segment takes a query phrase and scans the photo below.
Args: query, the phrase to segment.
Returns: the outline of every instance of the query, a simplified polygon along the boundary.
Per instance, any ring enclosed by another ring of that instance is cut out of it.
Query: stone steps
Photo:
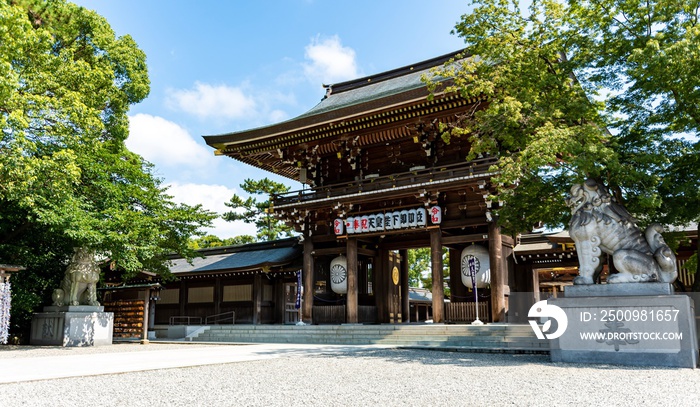
[[[538,340],[529,325],[491,324],[482,326],[460,325],[422,324],[420,325],[308,325],[304,326],[270,325],[219,325],[211,326],[190,339],[197,342],[269,343],[338,344],[356,345],[371,344],[391,345],[405,347],[447,348],[502,352],[537,352],[546,353],[550,350],[548,341]]]

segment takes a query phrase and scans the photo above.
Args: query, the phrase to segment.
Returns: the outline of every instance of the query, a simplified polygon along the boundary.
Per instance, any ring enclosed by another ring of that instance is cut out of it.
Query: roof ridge
[[[326,98],[331,94],[336,94],[355,89],[375,83],[399,77],[413,72],[422,70],[440,65],[446,62],[464,52],[466,50],[458,50],[447,54],[387,71],[335,84],[323,85],[323,87],[327,89]]]

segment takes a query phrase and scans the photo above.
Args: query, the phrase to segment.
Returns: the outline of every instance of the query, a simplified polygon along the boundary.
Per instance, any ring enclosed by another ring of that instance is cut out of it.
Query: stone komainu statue
[[[96,296],[96,285],[99,279],[100,270],[95,261],[95,255],[93,251],[81,247],[74,250],[74,254],[68,266],[60,288],[54,290],[53,297],[53,305],[59,306],[68,305],[82,305],[99,306]]]
[[[678,276],[675,255],[666,243],[660,233],[664,229],[658,224],[651,224],[644,233],[636,226],[635,220],[624,207],[617,203],[605,186],[589,178],[584,184],[576,184],[571,189],[570,195],[566,201],[572,212],[572,216],[569,226],[569,232],[576,245],[579,262],[579,275],[574,280],[574,284],[594,284],[602,270],[601,257],[603,253],[611,255],[618,273],[608,276],[607,283],[652,282],[658,281],[672,283]]]

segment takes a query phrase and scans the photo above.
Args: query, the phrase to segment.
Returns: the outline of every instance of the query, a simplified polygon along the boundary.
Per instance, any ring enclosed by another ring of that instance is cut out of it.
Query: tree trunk
[[[696,254],[696,268],[694,276],[694,281],[692,287],[692,292],[700,292],[700,244],[697,245],[695,256]],[[698,222],[698,231],[698,236],[700,236],[700,222]]]

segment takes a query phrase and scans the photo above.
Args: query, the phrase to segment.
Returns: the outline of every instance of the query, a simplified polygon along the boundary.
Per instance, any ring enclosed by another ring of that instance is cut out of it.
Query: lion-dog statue
[[[96,296],[96,285],[99,279],[100,270],[95,261],[95,256],[93,251],[82,247],[74,249],[74,253],[68,266],[60,288],[55,290],[52,296],[53,300],[53,305],[58,306],[71,305],[75,306],[82,305],[99,306]]]
[[[588,179],[582,184],[573,185],[566,200],[567,205],[571,208],[572,216],[569,226],[569,232],[576,245],[579,263],[579,275],[574,280],[574,284],[586,285],[595,283],[603,268],[601,257],[603,253],[610,254],[618,273],[607,276],[607,283],[661,282],[672,283],[678,276],[675,256],[660,234],[663,230],[660,224],[651,224],[644,233],[636,226],[636,221],[623,206],[618,203],[605,186],[592,179]]]

